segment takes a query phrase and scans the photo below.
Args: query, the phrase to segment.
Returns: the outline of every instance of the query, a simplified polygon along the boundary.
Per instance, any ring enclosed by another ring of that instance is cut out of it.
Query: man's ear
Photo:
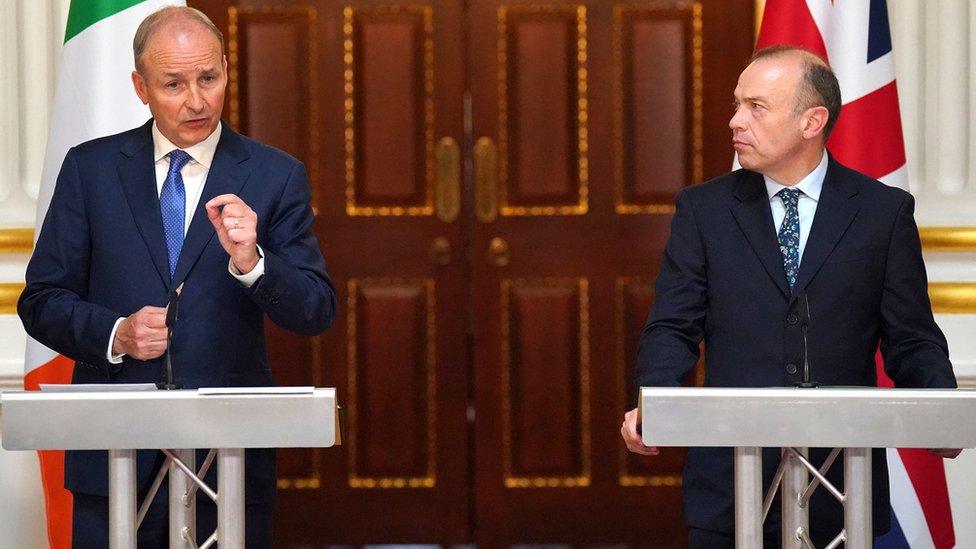
[[[137,71],[132,71],[131,77],[135,91],[137,95],[143,104],[148,104],[148,86],[143,76]]]
[[[817,106],[809,109],[803,114],[802,121],[802,134],[805,139],[812,139],[823,135],[829,118],[829,112],[825,106]]]

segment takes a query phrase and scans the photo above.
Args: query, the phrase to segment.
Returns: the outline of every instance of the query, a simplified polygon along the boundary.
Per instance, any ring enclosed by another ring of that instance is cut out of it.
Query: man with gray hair
[[[793,386],[804,381],[801,365],[807,350],[813,380],[825,385],[876,386],[875,353],[880,346],[887,374],[898,387],[947,388],[956,386],[945,339],[932,316],[912,196],[843,166],[827,153],[824,146],[841,110],[839,83],[822,58],[796,47],[780,46],[758,51],[738,79],[731,121],[732,143],[743,169],[679,191],[670,235],[655,286],[655,300],[639,342],[635,386],[676,386],[699,358],[699,344],[705,341],[705,386],[718,387]],[[731,448],[689,448],[683,480],[684,510],[691,548],[733,547],[733,464]],[[826,546],[843,527],[842,508],[821,488],[810,500],[810,530],[816,548]],[[882,449],[874,451],[874,525],[876,534],[888,531],[890,518],[886,463]],[[636,408],[626,413],[620,432],[630,451],[655,456],[659,449],[643,445],[638,429],[640,421]],[[779,533],[779,511],[774,507],[765,523],[767,547],[796,546],[795,532]],[[764,480],[767,488],[779,461],[779,449],[763,449]],[[844,485],[839,466],[827,473],[834,485]],[[823,462],[828,452],[811,448],[812,461]],[[955,457],[960,450],[933,450],[944,457]]]
[[[177,378],[186,386],[273,386],[264,339],[264,315],[283,328],[309,336],[320,333],[332,323],[336,308],[335,293],[314,233],[309,184],[304,166],[289,155],[238,134],[220,121],[227,81],[227,65],[221,33],[203,13],[188,7],[168,7],[151,14],[140,25],[133,42],[135,65],[132,80],[137,96],[149,107],[153,118],[137,129],[81,144],[67,152],[28,270],[18,312],[28,333],[46,346],[75,360],[73,383],[126,383],[158,381],[163,353],[170,353]],[[74,495],[73,540],[74,547],[107,547],[107,452],[75,451],[66,453],[65,485]],[[276,480],[274,450],[249,450],[246,454],[246,539],[249,547],[269,547]],[[158,495],[138,533],[139,547],[167,546],[166,494]],[[137,475],[141,499],[164,459],[158,451],[138,452]],[[164,307],[171,292],[182,286],[180,318],[168,346]],[[205,540],[216,524],[216,508],[205,498],[198,498],[197,533]]]

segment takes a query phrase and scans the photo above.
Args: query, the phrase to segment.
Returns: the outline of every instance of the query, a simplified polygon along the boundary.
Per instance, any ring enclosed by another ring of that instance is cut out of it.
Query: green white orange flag
[[[151,114],[134,93],[130,75],[133,69],[132,40],[139,23],[149,14],[166,5],[185,5],[185,1],[163,0],[71,0],[67,22],[37,205],[36,228],[39,232],[54,190],[55,182],[67,151],[72,147],[88,140],[133,128],[145,122]],[[71,494],[63,488],[64,456],[60,451],[39,451],[41,479],[44,489],[48,536],[52,549],[71,548]],[[37,391],[41,383],[70,383],[73,361],[28,338],[25,365],[25,389]]]

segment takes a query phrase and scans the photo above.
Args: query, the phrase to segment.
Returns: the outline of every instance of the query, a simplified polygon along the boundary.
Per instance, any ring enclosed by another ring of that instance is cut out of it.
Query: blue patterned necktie
[[[168,172],[159,197],[164,231],[168,252],[170,276],[173,277],[184,239],[186,196],[181,170],[192,159],[190,155],[182,150],[176,149],[168,154],[170,160]]]
[[[799,242],[800,230],[798,208],[798,202],[801,191],[794,188],[784,188],[777,193],[785,207],[785,216],[778,234],[778,239],[783,260],[785,273],[791,290],[796,283],[799,263]]]

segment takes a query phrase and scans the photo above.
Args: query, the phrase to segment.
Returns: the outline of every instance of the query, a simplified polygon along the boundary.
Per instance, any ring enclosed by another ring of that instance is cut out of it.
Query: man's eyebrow
[[[185,75],[185,71],[167,71],[163,73],[164,77],[169,78],[179,78]],[[218,72],[218,69],[215,67],[209,67],[200,70],[201,73],[206,74],[214,74]]]

